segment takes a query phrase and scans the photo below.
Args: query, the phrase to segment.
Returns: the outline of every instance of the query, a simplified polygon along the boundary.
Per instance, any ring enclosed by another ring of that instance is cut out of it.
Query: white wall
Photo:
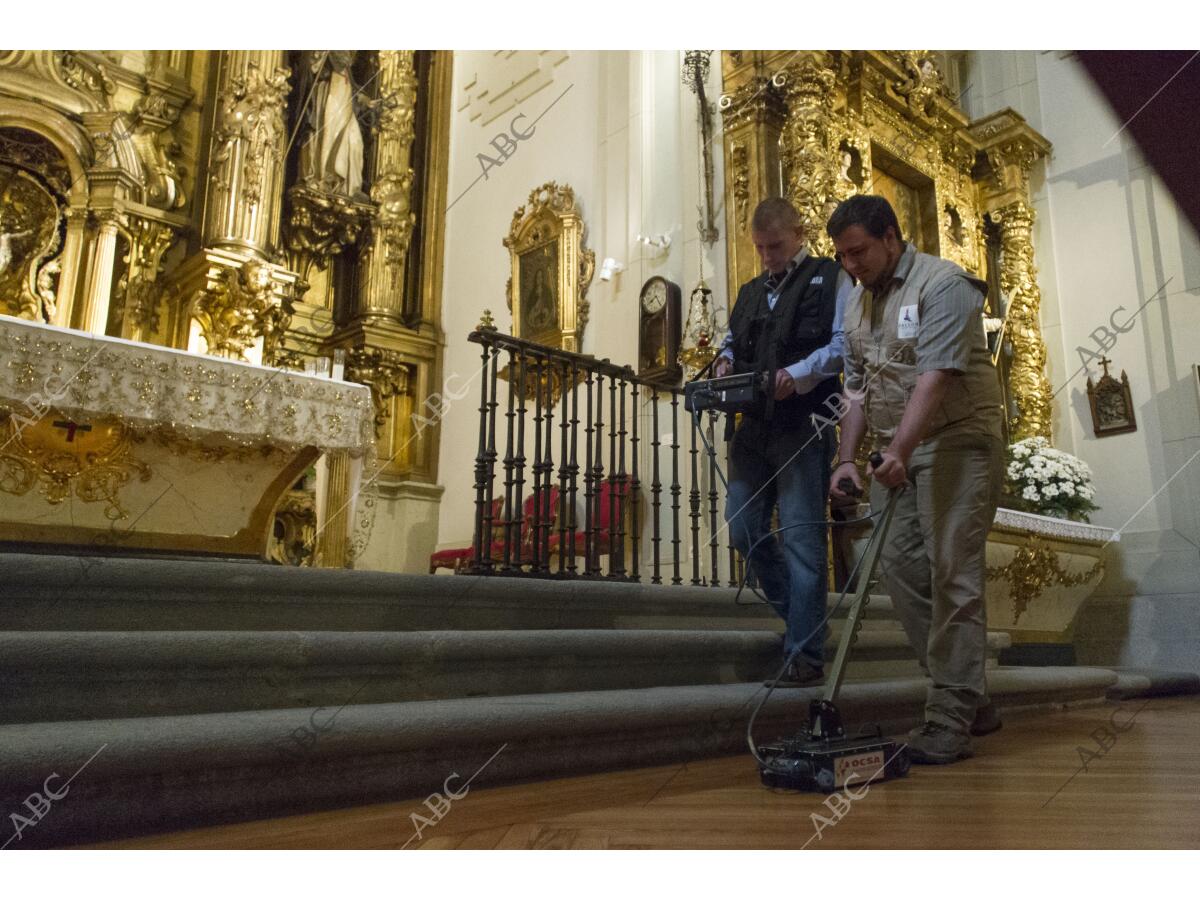
[[[1087,461],[1094,473],[1100,510],[1091,521],[1121,530],[1120,547],[1080,629],[1100,661],[1200,668],[1200,550],[1200,405],[1192,365],[1200,361],[1200,241],[1076,59],[1068,53],[983,51],[969,53],[967,111],[974,118],[1010,105],[1051,141],[1054,150],[1032,182],[1038,225],[1035,241],[1043,299],[1043,328],[1048,350],[1048,375],[1054,391],[1054,442]],[[1108,326],[1118,306],[1126,309],[1115,318],[1121,324],[1165,284],[1166,288],[1106,350],[1116,377],[1124,370],[1130,378],[1138,431],[1100,439],[1094,436],[1078,346],[1100,353],[1091,333]]]
[[[498,329],[506,332],[512,324],[504,293],[511,266],[503,242],[517,207],[525,203],[531,189],[552,180],[572,186],[586,226],[585,245],[596,252],[597,270],[606,256],[624,263],[628,269],[607,283],[595,278],[588,293],[590,312],[581,352],[636,366],[638,293],[645,280],[659,273],[682,286],[684,306],[699,277],[699,244],[696,228],[700,170],[696,98],[681,83],[682,51],[574,51],[556,65],[548,56],[531,84],[545,83],[516,107],[487,125],[471,117],[474,100],[461,110],[468,86],[478,95],[477,77],[505,82],[514,62],[480,50],[455,53],[455,109],[451,130],[449,196],[453,202],[480,173],[479,152],[495,156],[488,142],[518,111],[534,118],[570,86],[568,94],[537,124],[537,133],[454,204],[447,218],[443,325],[446,332],[445,373],[474,377],[480,367],[480,347],[465,340],[486,307],[492,311]],[[441,507],[438,538],[439,548],[470,545],[474,508],[474,466],[478,443],[479,377],[475,377],[469,395],[457,401],[442,423],[440,481],[446,488]],[[705,251],[705,275],[718,303],[724,305],[724,247],[721,241]],[[669,254],[660,259],[648,258],[635,236],[665,234],[673,238]],[[716,161],[715,203],[723,197],[720,136],[711,147]],[[714,53],[709,87],[711,101],[719,97],[719,57]],[[643,454],[648,450],[649,418],[642,412]],[[719,226],[723,232],[723,208],[717,208]],[[507,397],[501,384],[499,402]]]

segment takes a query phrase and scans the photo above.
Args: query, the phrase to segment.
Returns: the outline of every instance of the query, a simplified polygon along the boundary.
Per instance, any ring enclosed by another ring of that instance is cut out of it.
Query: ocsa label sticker
[[[851,773],[858,773],[858,784],[870,781],[884,766],[885,762],[884,751],[880,750],[838,758],[835,762],[835,787],[842,787]]]

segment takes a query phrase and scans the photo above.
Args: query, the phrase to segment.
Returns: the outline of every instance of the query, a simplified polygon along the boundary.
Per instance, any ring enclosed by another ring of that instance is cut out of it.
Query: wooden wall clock
[[[681,305],[681,290],[678,285],[661,276],[654,276],[647,280],[641,289],[639,301],[639,336],[638,375],[664,387],[677,387],[683,374],[678,358],[682,334]]]

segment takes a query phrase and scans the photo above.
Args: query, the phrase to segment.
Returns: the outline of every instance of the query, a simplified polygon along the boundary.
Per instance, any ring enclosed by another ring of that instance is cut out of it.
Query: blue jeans
[[[827,589],[828,531],[825,523],[833,443],[830,436],[807,426],[799,429],[774,430],[753,419],[744,419],[730,446],[731,474],[725,515],[733,545],[747,560],[770,604],[785,622],[785,657],[799,646],[798,659],[815,667],[823,666],[827,627],[822,621],[826,614]],[[752,558],[748,555],[750,547],[771,529],[772,512],[778,502],[780,532],[757,545]]]

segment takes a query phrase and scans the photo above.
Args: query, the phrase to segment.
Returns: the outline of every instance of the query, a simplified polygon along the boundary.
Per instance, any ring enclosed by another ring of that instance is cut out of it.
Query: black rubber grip
[[[858,497],[862,496],[862,492],[855,484],[849,476],[840,479],[837,485],[838,489],[844,494],[853,497]]]

